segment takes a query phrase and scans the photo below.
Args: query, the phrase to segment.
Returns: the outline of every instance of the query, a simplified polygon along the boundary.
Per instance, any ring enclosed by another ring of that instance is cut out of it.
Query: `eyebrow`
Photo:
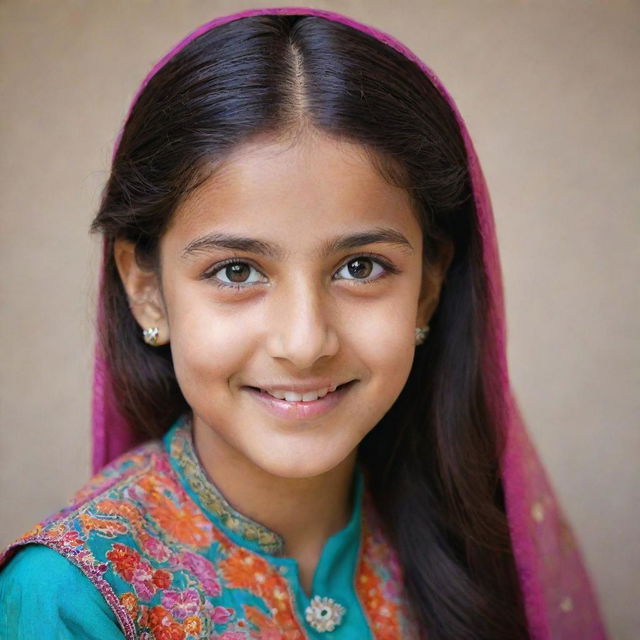
[[[281,260],[287,253],[281,246],[258,239],[233,234],[217,233],[211,233],[191,241],[183,250],[181,256],[185,259],[195,254],[218,249],[226,249],[249,252]],[[386,227],[377,227],[372,229],[336,237],[324,242],[317,251],[318,257],[326,257],[332,254],[370,244],[391,244],[399,247],[408,253],[414,253],[414,249],[406,237],[400,232],[395,229]]]

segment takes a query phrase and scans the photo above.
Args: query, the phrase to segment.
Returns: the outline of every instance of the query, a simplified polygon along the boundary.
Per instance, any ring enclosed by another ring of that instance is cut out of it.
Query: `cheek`
[[[376,309],[364,310],[354,315],[349,341],[368,371],[373,392],[385,403],[391,404],[400,393],[409,375],[415,354],[415,311],[413,306],[405,301],[391,306],[384,305]]]
[[[170,343],[176,376],[185,396],[189,395],[189,389],[202,387],[213,382],[224,382],[240,368],[245,357],[246,343],[243,336],[246,332],[233,316],[217,313],[211,307],[210,301],[191,295],[185,290],[182,295],[174,299],[170,319]]]
[[[407,334],[407,324],[400,326],[394,325],[393,330],[389,327],[378,335],[378,339],[372,338],[370,350],[370,368],[374,372],[381,395],[387,397],[392,396],[394,400],[400,392],[406,381],[410,372],[415,352],[414,338]]]
[[[351,334],[365,349],[366,345],[375,359],[382,366],[393,365],[394,361],[403,361],[412,354],[415,334],[415,327],[417,308],[417,296],[414,292],[413,282],[404,282],[402,287],[397,287],[393,292],[382,299],[371,304],[355,305],[349,318],[347,318]]]
[[[370,323],[367,331],[362,332],[357,339],[353,338],[351,342],[358,366],[357,370],[361,375],[361,386],[357,400],[347,407],[347,420],[358,432],[358,439],[361,440],[383,417],[390,409],[400,394],[407,381],[413,361],[415,350],[411,337],[407,335],[407,327],[388,322]]]

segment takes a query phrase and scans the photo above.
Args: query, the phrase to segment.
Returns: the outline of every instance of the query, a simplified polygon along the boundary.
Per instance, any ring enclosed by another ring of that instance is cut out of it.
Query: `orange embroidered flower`
[[[245,604],[244,609],[248,621],[260,629],[260,631],[270,631],[276,628],[273,619],[264,613],[256,607]]]
[[[275,621],[257,608],[249,605],[245,605],[244,610],[248,621],[260,629],[251,633],[251,638],[255,640],[301,640],[306,637],[293,618],[289,618],[289,623],[282,618],[277,618]]]
[[[147,624],[157,640],[184,640],[186,634],[182,625],[178,624],[168,610],[161,606],[157,605],[150,609],[147,613]]]
[[[185,619],[183,625],[186,632],[193,635],[196,635],[200,633],[202,629],[202,624],[200,618],[197,616],[190,616]]]
[[[152,579],[153,583],[159,588],[164,589],[170,586],[172,579],[172,575],[168,572],[164,570],[160,569],[154,572]]]
[[[137,597],[131,592],[125,592],[120,597],[120,601],[132,618],[136,617],[139,609]]]
[[[133,579],[134,573],[141,561],[140,555],[133,549],[121,543],[115,543],[106,555],[107,559],[113,563],[115,571],[125,580],[130,583]]]
[[[155,486],[152,480],[144,479],[146,485],[149,510],[152,517],[165,532],[179,542],[190,545],[209,546],[211,538],[211,525],[201,512],[189,503],[185,503],[179,506],[174,503]]]
[[[220,562],[220,570],[229,586],[246,589],[252,593],[262,598],[270,613],[266,614],[254,607],[245,606],[245,614],[247,619],[261,630],[279,630],[282,639],[295,638],[303,638],[304,636],[295,616],[286,580],[281,574],[261,557],[242,548],[236,546],[229,556]]]
[[[271,592],[274,585],[272,583],[272,570],[263,558],[237,546],[220,564],[220,569],[228,584],[233,587],[247,589],[251,590],[258,593],[267,592]]]
[[[111,537],[115,536],[117,534],[127,534],[127,527],[122,523],[114,520],[106,519],[96,518],[86,513],[82,513],[79,517],[83,530],[86,534],[94,530],[106,536]]]
[[[136,506],[123,500],[104,499],[99,501],[96,506],[98,510],[106,515],[117,515],[132,523],[137,523],[140,519],[140,514]]]
[[[259,628],[259,632],[256,636],[256,640],[301,640],[305,637],[295,615],[289,598],[283,599],[276,599],[270,594],[263,594],[264,602],[270,610],[271,615],[265,613],[256,607],[249,605],[244,606],[245,618],[253,625]],[[285,590],[285,586],[282,584],[273,591]]]

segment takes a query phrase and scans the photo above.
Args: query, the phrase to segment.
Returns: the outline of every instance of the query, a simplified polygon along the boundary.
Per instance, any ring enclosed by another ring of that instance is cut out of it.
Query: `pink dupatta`
[[[368,34],[387,44],[418,64],[453,109],[466,145],[477,215],[483,246],[484,263],[490,287],[490,324],[493,329],[483,363],[493,391],[493,400],[501,410],[507,434],[507,444],[502,463],[502,475],[508,517],[518,572],[524,595],[530,634],[533,640],[606,640],[606,635],[579,548],[557,502],[539,458],[528,436],[509,383],[506,356],[505,316],[500,265],[491,203],[479,162],[465,124],[452,99],[434,73],[405,46],[390,35],[335,12],[301,7],[280,7],[248,10],[217,18],[197,28],[169,51],[151,70],[140,87],[132,103],[131,108],[151,77],[175,54],[200,34],[226,22],[249,16],[269,14],[301,14],[314,15],[345,24]],[[98,346],[96,350],[93,395],[93,467],[95,471],[137,443],[129,425],[117,411],[109,372]]]

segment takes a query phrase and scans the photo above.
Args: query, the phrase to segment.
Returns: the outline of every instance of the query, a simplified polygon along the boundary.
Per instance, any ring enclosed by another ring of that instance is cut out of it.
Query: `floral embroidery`
[[[178,465],[191,488],[205,507],[221,520],[223,524],[231,530],[236,531],[245,539],[258,542],[259,547],[265,552],[277,556],[284,546],[283,538],[271,530],[247,518],[232,508],[215,486],[207,478],[198,461],[188,429],[186,425],[177,430],[171,444],[171,455]]]
[[[200,583],[205,593],[210,596],[219,596],[221,593],[221,585],[215,567],[207,558],[191,552],[182,552],[173,557],[177,566],[181,566],[190,571],[193,575]]]
[[[144,619],[142,624],[150,629],[154,636],[158,640],[184,640],[186,633],[183,627],[175,621],[173,617],[169,611],[160,605],[156,605],[146,612]]]
[[[202,629],[202,622],[198,616],[193,615],[185,618],[184,623],[184,628],[187,633],[192,635],[196,635],[200,633]]]
[[[120,595],[120,601],[127,611],[132,618],[137,617],[138,609],[138,599],[132,592],[126,592]]]
[[[194,589],[188,589],[184,591],[166,591],[162,597],[162,605],[169,609],[174,617],[180,620],[196,614],[200,605],[200,598],[198,592]]]
[[[154,572],[153,577],[153,584],[160,589],[164,589],[170,586],[172,580],[172,576],[169,572],[159,569]]]
[[[162,543],[159,539],[149,535],[145,532],[142,532],[139,538],[139,540],[143,550],[153,559],[162,562],[166,561],[169,557],[171,553],[167,546]]]
[[[112,563],[116,572],[126,581],[131,582],[133,578],[133,575],[141,560],[140,555],[132,549],[121,543],[116,543],[106,555],[107,559]]]
[[[210,537],[209,533],[212,527],[211,523],[197,508],[195,504],[187,500],[185,495],[178,491],[179,504],[177,504],[164,493],[166,481],[163,477],[159,477],[154,474],[141,479],[139,483],[140,488],[146,491],[146,506],[151,516],[156,522],[161,530],[181,544],[199,547],[206,547]]]
[[[304,638],[300,624],[297,620],[293,605],[293,597],[290,592],[288,583],[280,573],[262,557],[241,547],[237,547],[224,559],[220,563],[220,570],[224,577],[226,582],[230,587],[248,590],[261,598],[271,613],[277,626],[281,630],[299,634],[290,636],[294,638]],[[259,614],[254,610],[250,610],[255,620]],[[263,619],[260,625],[264,625]]]
[[[98,518],[86,513],[81,513],[79,516],[83,531],[85,534],[91,531],[99,531],[103,536],[112,537],[119,535],[126,534],[127,528],[125,525],[115,520],[110,519]]]
[[[263,559],[248,551],[240,548],[238,551],[224,559],[220,564],[220,568],[229,586],[236,588],[246,589],[251,588],[256,582],[260,591],[268,590],[273,585],[267,584],[267,577],[270,572],[268,563]]]
[[[283,638],[289,638],[296,640],[300,638],[305,638],[297,630],[283,635],[283,630],[279,628],[274,620],[256,608],[245,605],[244,609],[247,620],[260,630],[259,636],[260,640],[283,640]]]
[[[158,588],[162,589],[168,587],[171,582],[171,574],[161,569],[154,570],[150,564],[146,561],[135,550],[117,542],[106,554],[107,559],[113,564],[115,570],[122,578],[133,586],[136,593],[142,600],[150,600]]]
[[[167,437],[166,447],[155,441],[132,450],[103,469],[88,486],[76,494],[73,503],[30,530],[9,548],[35,541],[49,546],[67,557],[92,580],[114,612],[127,638],[142,640],[305,640],[308,631],[289,582],[261,553],[279,547],[278,535],[234,512],[228,503],[218,501],[216,508],[227,512],[226,526],[246,537],[247,546],[239,544],[214,523],[190,496],[170,463],[170,456],[179,455],[184,474],[198,468],[188,431],[178,425]],[[401,578],[396,559],[373,521],[373,510],[363,519],[362,542],[354,586],[376,640],[413,636],[401,596]],[[194,488],[193,476],[186,476],[190,487]],[[0,557],[0,563],[8,557],[9,549]],[[211,484],[203,486],[211,493]]]
[[[411,615],[407,604],[401,597],[402,576],[398,560],[394,551],[383,537],[378,519],[370,495],[363,495],[363,510],[367,516],[363,518],[362,533],[362,543],[363,549],[356,575],[356,590],[365,610],[375,640],[395,640],[399,638],[418,638],[418,632],[415,620]]]

